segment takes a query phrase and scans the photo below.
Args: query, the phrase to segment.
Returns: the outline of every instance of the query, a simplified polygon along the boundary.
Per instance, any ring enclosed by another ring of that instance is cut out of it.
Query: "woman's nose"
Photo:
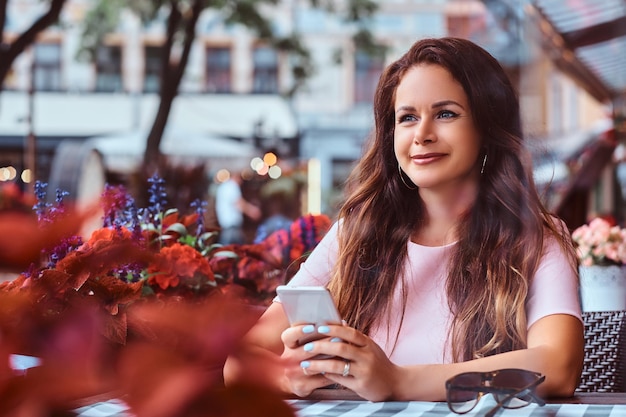
[[[416,127],[414,134],[414,142],[421,144],[431,143],[436,141],[436,135],[432,128],[432,124],[426,120],[422,120]]]

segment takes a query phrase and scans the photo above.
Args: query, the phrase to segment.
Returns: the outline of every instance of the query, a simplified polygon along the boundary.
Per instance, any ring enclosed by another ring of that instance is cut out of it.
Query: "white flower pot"
[[[586,312],[599,311],[607,311],[626,310],[626,266],[579,266],[580,289],[582,310]]]

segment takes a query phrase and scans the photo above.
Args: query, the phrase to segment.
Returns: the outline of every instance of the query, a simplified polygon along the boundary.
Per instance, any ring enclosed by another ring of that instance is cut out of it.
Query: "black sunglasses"
[[[483,394],[491,393],[498,404],[488,412],[484,417],[492,417],[501,408],[514,409],[526,406],[533,402],[541,406],[545,405],[544,401],[534,393],[536,387],[545,380],[545,376],[532,371],[510,368],[512,369],[502,369],[489,372],[470,372],[458,374],[446,381],[447,404],[450,410],[455,413],[462,414],[469,412],[474,408]]]

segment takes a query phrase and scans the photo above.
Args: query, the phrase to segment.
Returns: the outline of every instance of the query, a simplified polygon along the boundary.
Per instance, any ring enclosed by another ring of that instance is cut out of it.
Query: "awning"
[[[160,97],[155,94],[120,94],[37,92],[32,97],[32,115],[30,111],[31,98],[26,92],[4,91],[0,95],[0,137],[26,136],[30,128],[28,118],[32,116],[32,128],[36,136],[85,137],[135,130],[149,130],[154,121]],[[175,98],[167,124],[182,126],[191,131],[226,137],[249,139],[256,135],[269,138],[288,139],[297,138],[299,133],[296,117],[288,101],[279,95],[249,94],[181,94]]]
[[[535,183],[542,193],[549,189],[550,201],[545,203],[552,209],[557,209],[567,203],[568,195],[576,191],[585,190],[590,190],[599,178],[604,167],[609,163],[616,144],[613,133],[613,124],[609,118],[598,122],[588,130],[579,130],[558,136],[533,139],[528,145],[533,157]]]
[[[187,164],[197,162],[206,162],[210,170],[215,170],[223,168],[234,169],[240,169],[248,166],[252,157],[261,156],[261,152],[252,145],[228,138],[191,131],[175,127],[168,127],[163,136],[160,147],[161,152],[169,157],[170,162]],[[104,165],[108,171],[120,173],[130,173],[135,171],[141,164],[147,140],[148,132],[141,130],[93,137],[87,140],[86,144],[99,152],[103,158]]]
[[[532,0],[530,3],[541,17],[540,27],[557,64],[584,84],[589,92],[600,101],[611,100],[626,93],[626,0]]]

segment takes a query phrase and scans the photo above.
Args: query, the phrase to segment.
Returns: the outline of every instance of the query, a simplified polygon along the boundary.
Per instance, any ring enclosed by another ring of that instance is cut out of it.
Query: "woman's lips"
[[[411,158],[413,162],[414,163],[420,165],[425,165],[439,160],[445,156],[445,154],[437,153],[428,153],[430,154],[416,155],[412,156]]]

